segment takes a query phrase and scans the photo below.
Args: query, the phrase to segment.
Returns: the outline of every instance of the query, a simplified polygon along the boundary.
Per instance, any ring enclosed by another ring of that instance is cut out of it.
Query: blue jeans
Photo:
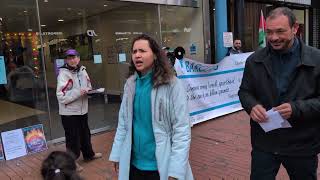
[[[287,156],[266,152],[261,151],[254,148],[251,153],[252,158],[251,163],[251,171],[250,180],[274,180],[277,174],[281,164],[283,165],[287,172],[291,180],[316,180],[317,178],[318,157],[315,155],[297,157]]]

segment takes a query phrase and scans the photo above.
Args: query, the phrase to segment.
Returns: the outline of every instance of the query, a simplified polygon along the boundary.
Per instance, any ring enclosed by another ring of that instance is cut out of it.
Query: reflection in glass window
[[[202,9],[200,8],[185,7],[173,6],[161,5],[160,13],[161,17],[161,26],[162,42],[164,47],[170,47],[170,52],[174,49],[179,46],[183,47],[186,51],[185,56],[191,59],[197,60],[204,63],[204,57],[203,26]],[[202,1],[198,1],[201,8],[202,6]]]
[[[31,0],[26,0],[24,1],[2,1],[0,8],[0,36],[1,40],[0,47],[0,51],[1,67],[4,71],[6,82],[0,84],[0,130],[1,132],[25,127],[37,124],[43,124],[44,126],[46,136],[50,136],[48,109],[45,87],[45,72],[43,71],[42,54],[40,43],[40,39],[36,7],[35,1]]]

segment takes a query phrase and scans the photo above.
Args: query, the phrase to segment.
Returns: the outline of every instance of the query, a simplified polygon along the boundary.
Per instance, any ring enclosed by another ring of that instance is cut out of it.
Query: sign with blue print
[[[237,54],[232,56],[228,56],[220,62],[216,64],[205,64],[189,59],[185,58],[181,60],[177,60],[175,64],[175,68],[178,78],[182,81],[186,91],[190,115],[192,124],[196,124],[210,119],[231,113],[242,109],[238,95],[239,88],[242,78],[246,59],[252,53],[244,53],[242,54]]]
[[[196,55],[197,51],[197,47],[193,42],[190,46],[189,51],[190,49],[190,55]]]
[[[7,84],[7,80],[6,73],[5,65],[4,56],[0,56],[0,84]]]
[[[98,64],[102,63],[102,56],[100,55],[94,55],[94,64]]]

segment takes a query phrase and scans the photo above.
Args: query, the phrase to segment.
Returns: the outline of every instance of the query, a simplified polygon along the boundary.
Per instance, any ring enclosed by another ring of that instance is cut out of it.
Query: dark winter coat
[[[292,116],[288,120],[293,128],[278,129],[265,133],[258,123],[250,119],[251,131],[251,139],[252,147],[264,151],[283,155],[298,156],[313,155],[319,153],[320,149],[320,50],[307,46],[300,42],[300,46],[301,56],[296,72],[289,83],[287,91],[283,97],[283,101],[281,102],[278,94],[272,69],[272,63],[270,51],[270,46],[256,52],[247,59],[243,77],[239,92],[239,96],[242,106],[249,115],[251,110],[255,105],[260,104],[267,110],[277,106],[283,103],[290,103],[292,107]]]

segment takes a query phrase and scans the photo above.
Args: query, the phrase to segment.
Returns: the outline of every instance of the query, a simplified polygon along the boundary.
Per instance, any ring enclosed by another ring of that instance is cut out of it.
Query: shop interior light
[[[58,19],[58,22],[63,22],[65,20],[62,19]]]
[[[46,27],[46,25],[44,24],[42,24],[41,27]]]
[[[105,4],[102,6],[106,7],[109,5]]]

